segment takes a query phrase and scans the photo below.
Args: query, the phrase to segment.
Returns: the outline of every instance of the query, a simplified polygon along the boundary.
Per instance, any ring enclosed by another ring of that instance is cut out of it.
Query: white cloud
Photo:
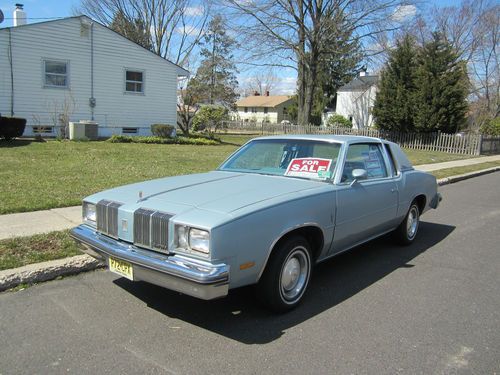
[[[401,22],[406,20],[406,19],[414,17],[416,13],[417,9],[414,5],[401,5],[396,8],[391,17],[394,21]]]
[[[181,27],[178,27],[175,29],[176,33],[181,34],[186,34],[190,36],[197,36],[200,34],[201,30],[202,29],[192,26],[186,26],[185,28]]]
[[[287,76],[289,77],[278,77],[272,91],[274,95],[292,95],[296,93],[296,77],[292,76]]]
[[[200,16],[204,14],[204,10],[203,6],[196,6],[192,7],[187,7],[184,12],[186,16]]]

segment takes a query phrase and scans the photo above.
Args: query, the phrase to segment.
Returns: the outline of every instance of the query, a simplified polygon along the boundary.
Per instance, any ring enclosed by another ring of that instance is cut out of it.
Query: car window
[[[386,151],[389,158],[390,168],[391,166],[392,171],[391,175],[393,176],[397,176],[398,174],[398,170],[397,170],[393,154],[392,153],[388,144],[384,144],[384,147]]]
[[[367,172],[367,179],[374,179],[388,177],[387,169],[385,165],[383,156],[381,151],[380,144],[372,144],[369,143],[365,144],[354,144],[349,146],[347,153],[341,180],[341,182],[352,182],[352,171],[355,169],[365,169]]]
[[[249,142],[229,158],[218,170],[233,171],[251,173],[268,174],[311,179],[324,180],[331,178],[337,161],[340,149],[340,143],[336,143],[308,140],[286,139],[264,139]]]

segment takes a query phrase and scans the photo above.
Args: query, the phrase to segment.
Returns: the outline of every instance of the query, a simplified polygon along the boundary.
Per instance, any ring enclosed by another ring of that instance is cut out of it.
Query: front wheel
[[[418,231],[420,218],[420,212],[416,202],[412,202],[408,212],[404,220],[395,231],[396,236],[399,242],[404,245],[408,245],[412,243],[416,236]]]
[[[311,252],[309,243],[305,238],[298,236],[294,236],[287,239],[278,246],[274,251],[258,284],[258,290],[259,296],[268,307],[274,311],[279,312],[284,312],[294,308],[299,304],[307,288],[311,275]]]

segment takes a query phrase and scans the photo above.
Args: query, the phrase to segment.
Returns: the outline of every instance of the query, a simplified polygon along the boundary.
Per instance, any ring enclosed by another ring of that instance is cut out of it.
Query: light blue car
[[[398,145],[381,139],[351,136],[303,136],[262,137],[251,140],[229,157],[217,170],[206,173],[164,178],[124,186],[91,195],[83,200],[83,224],[73,229],[71,234],[85,252],[106,262],[111,271],[131,280],[141,280],[202,299],[212,299],[226,296],[231,289],[256,283],[259,297],[274,311],[285,311],[294,307],[301,301],[310,280],[313,265],[393,230],[400,243],[411,244],[417,235],[420,216],[430,208],[437,208],[441,199],[434,176],[414,169]]]

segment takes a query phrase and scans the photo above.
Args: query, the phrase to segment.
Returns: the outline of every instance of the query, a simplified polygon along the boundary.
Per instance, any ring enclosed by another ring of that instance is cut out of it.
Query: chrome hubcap
[[[419,222],[418,212],[417,208],[413,206],[410,210],[407,221],[407,234],[409,239],[412,239],[416,234],[418,227],[418,220]]]
[[[286,300],[292,301],[302,294],[308,281],[308,277],[310,270],[309,258],[304,248],[300,247],[293,250],[285,261],[281,274],[280,283],[281,293]]]

